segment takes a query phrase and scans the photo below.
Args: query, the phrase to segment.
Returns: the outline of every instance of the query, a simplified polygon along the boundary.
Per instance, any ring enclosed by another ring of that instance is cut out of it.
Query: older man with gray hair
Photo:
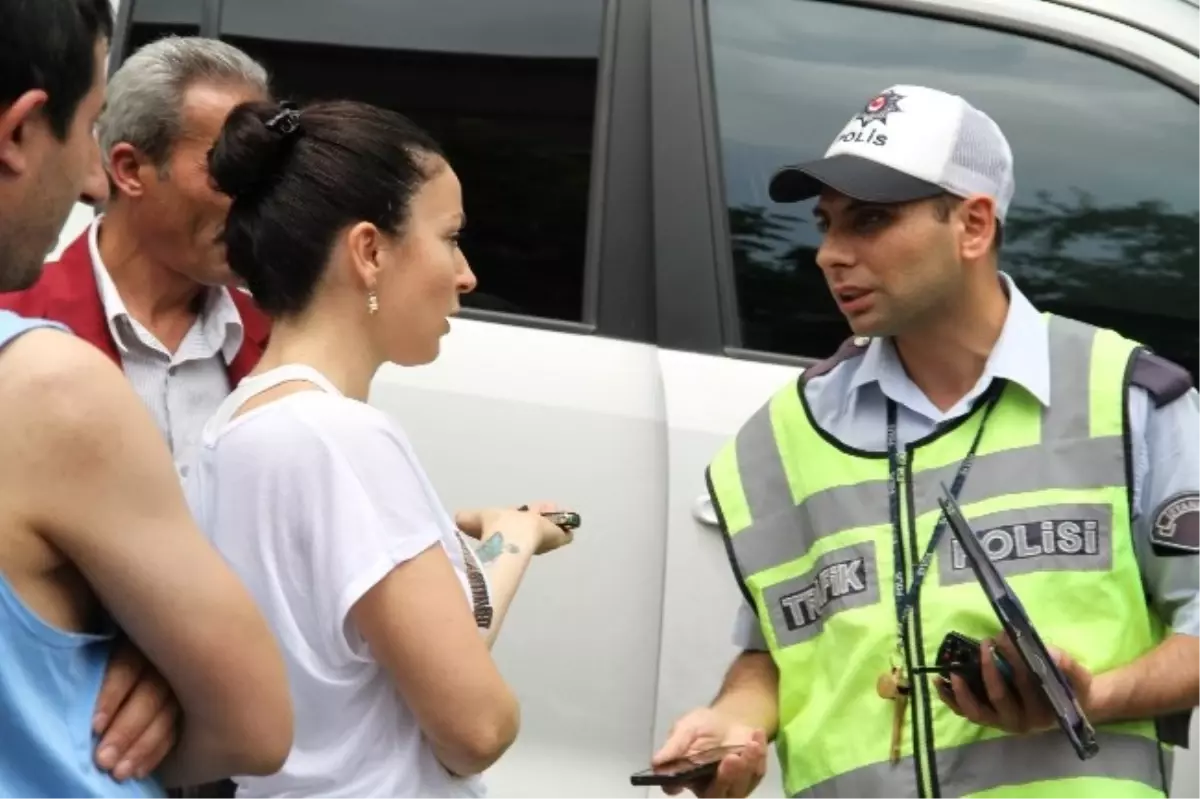
[[[230,200],[210,186],[206,155],[234,105],[270,96],[265,68],[238,49],[214,39],[169,37],[150,43],[129,57],[110,79],[97,131],[111,194],[102,213],[27,290],[0,295],[0,306],[26,316],[57,320],[107,354],[122,368],[157,423],[181,472],[205,422],[236,384],[256,365],[269,333],[268,323],[247,294],[235,288],[220,239]],[[120,779],[151,770],[173,743],[176,705],[167,685],[132,646],[124,646],[112,657],[96,711],[97,763]]]
[[[231,108],[242,102],[267,98],[269,91],[265,68],[236,48],[214,39],[168,37],[148,44],[129,57],[111,77],[97,130],[111,193],[105,209],[34,286],[22,292],[0,295],[0,307],[60,321],[108,354],[121,367],[151,411],[181,470],[204,423],[232,388],[256,364],[269,328],[245,292],[230,290],[233,280],[220,239],[230,200],[211,187],[205,158]]]

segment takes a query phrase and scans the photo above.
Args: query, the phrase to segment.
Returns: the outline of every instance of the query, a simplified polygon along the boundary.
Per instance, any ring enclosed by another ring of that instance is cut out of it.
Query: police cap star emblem
[[[892,113],[903,111],[898,105],[899,100],[904,99],[904,95],[900,95],[890,90],[886,90],[869,101],[861,112],[856,114],[854,118],[860,120],[863,127],[872,122],[878,121],[882,124],[886,124],[888,115]]]

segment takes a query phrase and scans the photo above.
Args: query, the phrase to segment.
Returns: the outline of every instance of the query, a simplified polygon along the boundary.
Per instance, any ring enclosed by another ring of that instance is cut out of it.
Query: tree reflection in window
[[[1195,380],[1197,372],[1197,285],[1199,212],[1179,212],[1160,200],[1146,199],[1130,204],[1101,204],[1087,192],[1076,189],[1067,198],[1056,198],[1046,191],[1037,193],[1037,202],[1011,206],[1002,265],[1039,308],[1118,330],[1126,336],[1147,343],[1191,371]]]
[[[1077,190],[1064,200],[1039,191],[1036,203],[1015,204],[1009,210],[1000,265],[1039,309],[1113,328],[1189,368],[1195,381],[1200,353],[1197,347],[1196,311],[1200,213],[1175,211],[1162,201],[1144,200],[1128,205],[1100,205],[1087,193]],[[806,242],[818,236],[810,220],[768,210],[764,205],[729,208],[730,233],[744,348],[797,355],[811,355],[816,346],[829,353],[850,333],[828,290],[816,261],[817,246]]]
[[[1000,263],[1038,308],[1120,331],[1198,374],[1197,300],[1200,290],[1197,239],[1200,234],[1200,156],[1195,145],[1200,130],[1195,100],[1143,73],[1093,54],[1006,31],[872,7],[805,0],[758,0],[749,14],[741,0],[711,0],[708,4],[715,100],[740,337],[730,342],[746,349],[812,358],[828,356],[850,333],[814,261],[821,238],[810,217],[814,203],[773,204],[766,195],[770,176],[782,165],[819,157],[856,107],[888,83],[917,83],[960,94],[994,117],[1010,140],[1016,164],[1016,195],[1010,210]]]

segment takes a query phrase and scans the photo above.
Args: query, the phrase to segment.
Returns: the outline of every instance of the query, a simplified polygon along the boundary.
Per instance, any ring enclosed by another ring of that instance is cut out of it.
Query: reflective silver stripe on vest
[[[770,416],[771,403],[767,403],[756,412],[737,435],[735,441],[735,453],[747,505],[754,520],[786,512],[793,506],[792,495],[777,444]]]
[[[1156,742],[1140,736],[1097,731],[1100,754],[1082,762],[1061,732],[1056,729],[1044,733],[1026,736],[1008,736],[937,751],[936,758],[940,791],[942,796],[962,796],[1004,786],[1019,786],[1035,782],[1083,778],[1104,778],[1135,781],[1165,792]],[[894,766],[886,761],[856,769],[815,785],[794,795],[802,797],[854,797],[875,796],[916,797],[915,768],[911,758],[904,758]]]
[[[1068,318],[1052,316],[1048,319],[1051,373],[1050,378],[1050,406],[1044,409],[1042,421],[1042,438],[1047,441],[1087,438],[1090,434],[1090,399],[1088,389],[1090,383],[1091,355],[1097,332],[1096,328]]]
[[[1052,316],[1049,331],[1051,358],[1051,407],[1044,410],[1042,440],[1039,445],[979,455],[959,499],[964,505],[991,496],[1055,489],[1084,489],[1125,484],[1124,442],[1118,437],[1088,438],[1090,419],[1090,355],[1096,330],[1089,326]],[[766,404],[745,425],[736,438],[737,462],[752,524],[730,538],[742,574],[748,576],[803,556],[820,537],[844,530],[890,523],[886,479],[830,488],[811,495],[798,505],[793,503]],[[936,510],[941,483],[951,484],[959,464],[955,463],[917,474],[913,487],[914,512],[919,515]]]
[[[830,488],[807,497],[801,504],[767,514],[763,510],[779,503],[750,504],[752,525],[730,538],[742,574],[748,577],[768,568],[802,557],[819,538],[844,530],[890,523],[886,479]],[[1081,489],[1124,484],[1123,442],[1116,437],[1063,442],[1057,445],[1020,448],[978,456],[962,491],[961,502],[967,504],[985,497],[1053,489]],[[950,484],[958,467],[957,463],[920,473],[913,489],[914,508],[917,515],[936,510],[940,483]],[[749,487],[767,476],[748,471],[739,451],[739,465],[748,503],[752,501]]]

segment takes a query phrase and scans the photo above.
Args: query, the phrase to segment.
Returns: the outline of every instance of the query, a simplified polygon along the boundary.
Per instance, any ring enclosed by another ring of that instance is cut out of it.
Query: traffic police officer
[[[736,638],[742,647],[715,702],[680,719],[655,759],[657,763],[716,745],[745,743],[696,794],[744,797],[765,772],[765,740],[775,738],[787,795],[860,796],[1016,795],[1021,796],[1163,796],[1170,779],[1167,717],[1185,723],[1200,694],[1197,548],[1200,516],[1200,412],[1188,372],[1114,332],[1037,311],[996,264],[1004,220],[1014,189],[1012,151],[997,124],[962,98],[924,87],[898,84],[876,95],[848,122],[821,160],[780,169],[770,183],[771,198],[782,203],[820,196],[814,213],[825,236],[816,259],[856,337],[774,395],[715,457],[706,474],[736,578],[746,598]],[[1097,729],[1100,755],[1078,758],[1001,628],[961,551],[951,544],[937,502],[943,483],[955,494],[991,558],[1006,575]],[[981,639],[986,697],[976,697],[957,674],[948,682],[925,671],[950,630]],[[993,644],[1014,667],[1011,688],[996,670]]]

